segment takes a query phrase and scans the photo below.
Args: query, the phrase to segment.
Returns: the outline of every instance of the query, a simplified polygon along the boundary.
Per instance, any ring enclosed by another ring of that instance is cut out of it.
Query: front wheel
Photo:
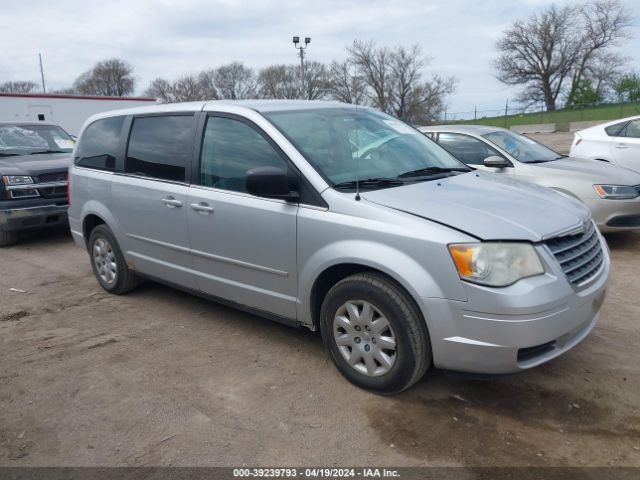
[[[132,272],[128,268],[126,261],[119,247],[111,230],[105,225],[100,225],[92,229],[89,240],[89,252],[91,259],[91,263],[94,274],[103,289],[112,294],[123,294],[132,290],[138,285],[139,281],[138,277]]]
[[[337,368],[352,383],[362,388],[385,394],[398,393],[408,388],[420,379],[431,365],[430,341],[425,323],[419,311],[408,295],[396,284],[381,274],[369,272],[350,276],[339,282],[328,292],[321,309],[321,328],[323,340]]]

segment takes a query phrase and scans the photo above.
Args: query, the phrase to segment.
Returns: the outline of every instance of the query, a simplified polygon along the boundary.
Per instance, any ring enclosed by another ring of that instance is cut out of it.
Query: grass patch
[[[554,123],[562,123],[567,124],[571,122],[588,121],[607,121],[636,115],[640,115],[640,102],[633,103],[609,104],[583,108],[566,108],[550,112],[544,112],[517,114],[507,116],[489,117],[485,117],[474,120],[467,120],[455,123],[485,125],[510,128],[511,126],[537,124]]]

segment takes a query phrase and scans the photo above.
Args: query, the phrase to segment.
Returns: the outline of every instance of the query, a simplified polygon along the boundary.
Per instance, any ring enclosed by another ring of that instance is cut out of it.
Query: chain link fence
[[[606,121],[640,114],[640,102],[624,102],[622,103],[599,103],[579,104],[549,112],[544,106],[538,105],[525,108],[507,103],[501,108],[479,110],[475,108],[467,111],[454,112],[444,111],[441,119],[437,124],[460,123],[497,126],[507,128],[520,125],[555,123],[561,127],[573,122],[594,121]]]

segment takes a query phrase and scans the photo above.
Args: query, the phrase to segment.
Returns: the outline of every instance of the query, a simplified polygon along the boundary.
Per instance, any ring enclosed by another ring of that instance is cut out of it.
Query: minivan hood
[[[27,175],[32,176],[45,173],[59,172],[68,169],[72,162],[72,153],[55,153],[53,154],[41,154],[16,156],[0,157],[0,175]]]
[[[550,175],[554,175],[570,174],[572,179],[581,178],[593,184],[603,184],[626,185],[631,186],[640,185],[640,173],[635,171],[606,162],[595,160],[568,157],[558,160],[535,164],[530,164],[538,172],[544,171]]]
[[[467,233],[483,240],[524,240],[537,242],[580,226],[590,217],[590,212],[581,202],[549,189],[498,175],[475,171],[438,180],[414,183],[398,187],[362,193],[362,197],[368,201],[437,222]]]

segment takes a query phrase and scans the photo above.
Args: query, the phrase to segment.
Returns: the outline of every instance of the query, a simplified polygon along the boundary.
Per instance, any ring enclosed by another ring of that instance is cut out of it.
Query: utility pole
[[[46,90],[45,83],[43,68],[42,60],[42,56],[39,52],[39,61],[41,77],[42,85],[42,89],[44,94],[46,94]]]
[[[505,106],[505,111],[504,124],[504,128],[507,128],[507,124],[508,108],[508,98],[507,98]]]
[[[302,95],[306,97],[305,84],[305,64],[304,66],[305,51],[307,47],[311,40],[311,37],[304,37],[304,46],[301,44],[299,36],[293,36],[293,42],[294,46],[298,51],[298,55],[300,59],[300,69],[301,85],[301,89]]]

